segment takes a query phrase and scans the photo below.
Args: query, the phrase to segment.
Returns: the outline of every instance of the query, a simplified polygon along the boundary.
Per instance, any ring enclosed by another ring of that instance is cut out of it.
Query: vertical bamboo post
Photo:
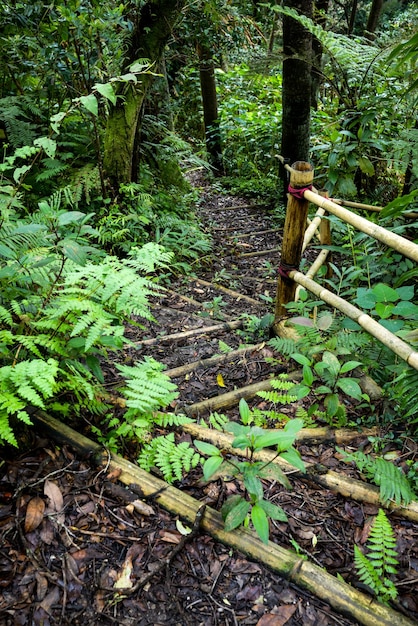
[[[273,330],[278,333],[279,322],[287,313],[284,305],[294,300],[296,285],[288,276],[288,272],[295,268],[299,268],[306,225],[309,202],[304,199],[303,194],[299,197],[294,193],[289,193],[288,198],[284,230],[276,298],[275,315]],[[302,161],[297,161],[292,166],[290,173],[289,190],[299,191],[312,186],[314,172],[312,167],[309,163]]]
[[[329,219],[327,219],[326,214],[321,221],[319,230],[320,240],[321,245],[331,245],[332,241],[331,234],[331,225]],[[331,251],[329,251],[326,262],[327,271],[325,277],[327,278],[331,278],[333,274],[330,264],[332,257]],[[329,196],[328,191],[320,191],[321,196],[328,198]]]

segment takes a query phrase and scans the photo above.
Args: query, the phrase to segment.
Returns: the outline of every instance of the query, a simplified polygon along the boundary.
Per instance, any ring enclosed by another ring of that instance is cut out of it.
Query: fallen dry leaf
[[[57,484],[51,481],[46,480],[44,486],[44,494],[48,497],[50,502],[46,512],[50,514],[55,513],[57,514],[56,518],[58,522],[62,524],[64,522],[65,518],[63,511],[64,504],[63,500],[63,496],[61,491]]]
[[[296,610],[297,606],[295,605],[284,605],[276,608],[274,614],[270,613],[263,615],[257,623],[257,626],[284,626],[294,614]]]
[[[132,587],[133,583],[130,577],[131,576],[133,567],[131,555],[128,555],[123,565],[121,570],[118,574],[116,582],[114,584],[114,589],[127,589]]]
[[[43,499],[38,496],[34,496],[29,502],[27,506],[24,525],[24,529],[25,533],[31,532],[37,528],[41,524],[44,517],[45,507],[45,503]]]

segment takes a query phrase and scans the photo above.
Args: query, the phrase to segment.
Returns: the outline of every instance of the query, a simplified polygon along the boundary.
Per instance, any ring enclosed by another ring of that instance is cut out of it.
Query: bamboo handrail
[[[414,261],[418,262],[418,245],[401,236],[373,223],[368,220],[337,204],[331,200],[327,199],[308,189],[303,194],[305,199],[324,209],[363,232],[391,247]]]
[[[297,284],[301,285],[313,293],[325,302],[336,308],[355,321],[363,328],[408,363],[412,367],[418,370],[418,352],[414,351],[412,347],[385,328],[370,316],[361,310],[316,282],[309,278],[301,272],[292,270],[288,276]]]

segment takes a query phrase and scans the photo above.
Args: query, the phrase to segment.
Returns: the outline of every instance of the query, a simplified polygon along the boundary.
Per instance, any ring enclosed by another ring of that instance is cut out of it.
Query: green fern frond
[[[169,405],[178,396],[177,387],[162,371],[164,366],[150,357],[146,357],[143,362],[137,363],[135,367],[123,365],[117,365],[118,370],[122,373],[127,380],[127,386],[121,390],[127,401],[126,404],[131,410],[130,415],[144,414],[152,412]]]
[[[154,424],[159,426],[163,428],[170,427],[178,427],[195,422],[195,420],[183,414],[167,413],[157,413],[153,418]]]
[[[362,553],[356,545],[354,548],[354,561],[360,580],[369,586],[384,603],[391,599],[396,599],[397,595],[397,590],[393,582],[388,575],[397,573],[398,561],[396,547],[396,539],[394,535],[393,530],[383,510],[380,509],[372,525],[367,544],[368,552],[367,557]]]
[[[348,453],[337,447],[337,451],[343,455],[343,460],[347,462],[354,462],[361,472],[362,472],[380,488],[380,499],[383,504],[387,504],[392,500],[398,505],[402,504],[407,505],[414,499],[415,495],[406,477],[401,470],[389,461],[380,457],[374,458],[359,451]]]
[[[293,353],[297,351],[297,343],[295,340],[288,338],[275,337],[269,340],[268,345],[272,347],[276,351],[281,354],[285,356],[289,356]]]
[[[141,468],[147,471],[151,471],[154,467],[159,469],[167,482],[171,483],[175,480],[181,480],[183,475],[198,465],[201,460],[200,455],[192,448],[188,442],[183,442],[176,444],[174,438],[174,433],[169,433],[168,435],[155,438],[149,443],[145,444],[138,458],[138,463]]]
[[[215,429],[220,431],[224,431],[225,429],[226,424],[230,421],[228,417],[226,415],[217,413],[218,412],[214,412],[210,414],[209,419],[209,424]]]

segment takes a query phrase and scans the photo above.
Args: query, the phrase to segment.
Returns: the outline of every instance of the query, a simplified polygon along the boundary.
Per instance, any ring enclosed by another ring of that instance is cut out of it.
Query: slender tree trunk
[[[136,137],[140,137],[139,130],[141,115],[141,109],[152,80],[151,74],[143,74],[136,86],[121,84],[116,105],[111,108],[107,122],[104,143],[103,169],[114,190],[118,189],[121,183],[131,182],[134,177],[133,168]],[[160,60],[167,40],[186,0],[149,0],[140,10],[136,16],[131,16],[134,26],[130,44],[125,56],[124,68],[126,71],[134,61],[141,58],[147,58],[152,63]]]
[[[357,10],[358,4],[358,0],[353,0],[350,16],[348,24],[348,33],[346,34],[350,35],[353,32]]]
[[[209,161],[214,170],[215,175],[223,175],[222,148],[218,115],[217,96],[213,54],[209,47],[199,43],[197,45],[197,51],[199,59],[199,70],[204,119],[206,146]]]
[[[319,40],[315,36],[312,39],[312,60],[311,83],[311,105],[313,109],[317,110],[318,104],[318,95],[320,86],[322,82],[322,57],[323,47]],[[314,21],[325,29],[327,13],[329,5],[329,0],[318,0],[315,2],[314,13]]]
[[[282,98],[282,133],[281,152],[284,158],[291,163],[298,161],[309,161],[310,132],[311,67],[312,47],[312,38],[309,32],[293,18],[283,15],[283,75]],[[312,18],[312,0],[285,0],[284,5],[291,8]],[[283,168],[283,181],[286,186],[285,173]]]
[[[382,10],[383,4],[383,0],[372,0],[372,3],[367,23],[364,35],[370,40],[374,40],[374,35],[376,30],[379,18]]]

